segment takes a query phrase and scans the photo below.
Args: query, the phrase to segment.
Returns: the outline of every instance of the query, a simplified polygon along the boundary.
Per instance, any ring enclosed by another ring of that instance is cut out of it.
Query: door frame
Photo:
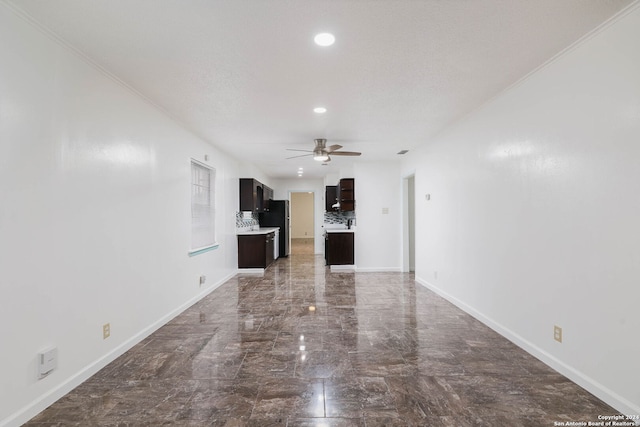
[[[415,246],[416,241],[415,224],[415,203],[416,199],[415,182],[415,170],[403,175],[402,183],[402,201],[403,207],[402,230],[402,272],[408,272],[415,271]],[[413,192],[410,192],[410,180],[413,184]],[[413,212],[410,210],[413,206]]]

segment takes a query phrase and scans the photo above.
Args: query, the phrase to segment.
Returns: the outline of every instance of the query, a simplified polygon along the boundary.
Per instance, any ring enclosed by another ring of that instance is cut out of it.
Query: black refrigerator
[[[280,227],[279,240],[279,257],[287,257],[289,254],[289,237],[290,205],[288,200],[269,200],[269,211],[259,213],[259,222],[261,227]]]

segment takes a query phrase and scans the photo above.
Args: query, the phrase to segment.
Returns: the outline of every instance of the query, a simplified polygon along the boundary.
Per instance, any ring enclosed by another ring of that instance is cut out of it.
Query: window
[[[188,254],[195,255],[213,249],[217,247],[215,224],[215,169],[193,160],[191,162],[191,248]]]

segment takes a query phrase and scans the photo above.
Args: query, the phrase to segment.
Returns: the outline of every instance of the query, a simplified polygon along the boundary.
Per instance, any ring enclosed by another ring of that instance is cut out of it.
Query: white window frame
[[[190,174],[191,230],[189,256],[197,255],[217,248],[219,245],[217,241],[216,218],[216,206],[215,199],[216,169],[194,159],[190,159]]]

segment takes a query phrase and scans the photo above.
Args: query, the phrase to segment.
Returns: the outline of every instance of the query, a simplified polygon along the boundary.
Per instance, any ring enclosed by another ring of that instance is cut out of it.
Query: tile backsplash
[[[356,217],[354,211],[349,211],[347,212],[324,212],[324,223],[329,224],[345,224],[345,226],[350,218],[354,224]]]
[[[246,213],[238,211],[240,212],[236,212],[236,228],[240,229],[244,229],[251,228],[259,224],[258,213],[248,212],[249,216],[244,214]]]
[[[259,226],[259,218],[257,213],[249,212],[241,212],[239,210],[236,214],[236,229],[250,229],[255,226]],[[350,218],[355,225],[355,218],[356,220],[355,212],[351,211],[352,212],[324,212],[324,224],[345,224],[345,226]]]

